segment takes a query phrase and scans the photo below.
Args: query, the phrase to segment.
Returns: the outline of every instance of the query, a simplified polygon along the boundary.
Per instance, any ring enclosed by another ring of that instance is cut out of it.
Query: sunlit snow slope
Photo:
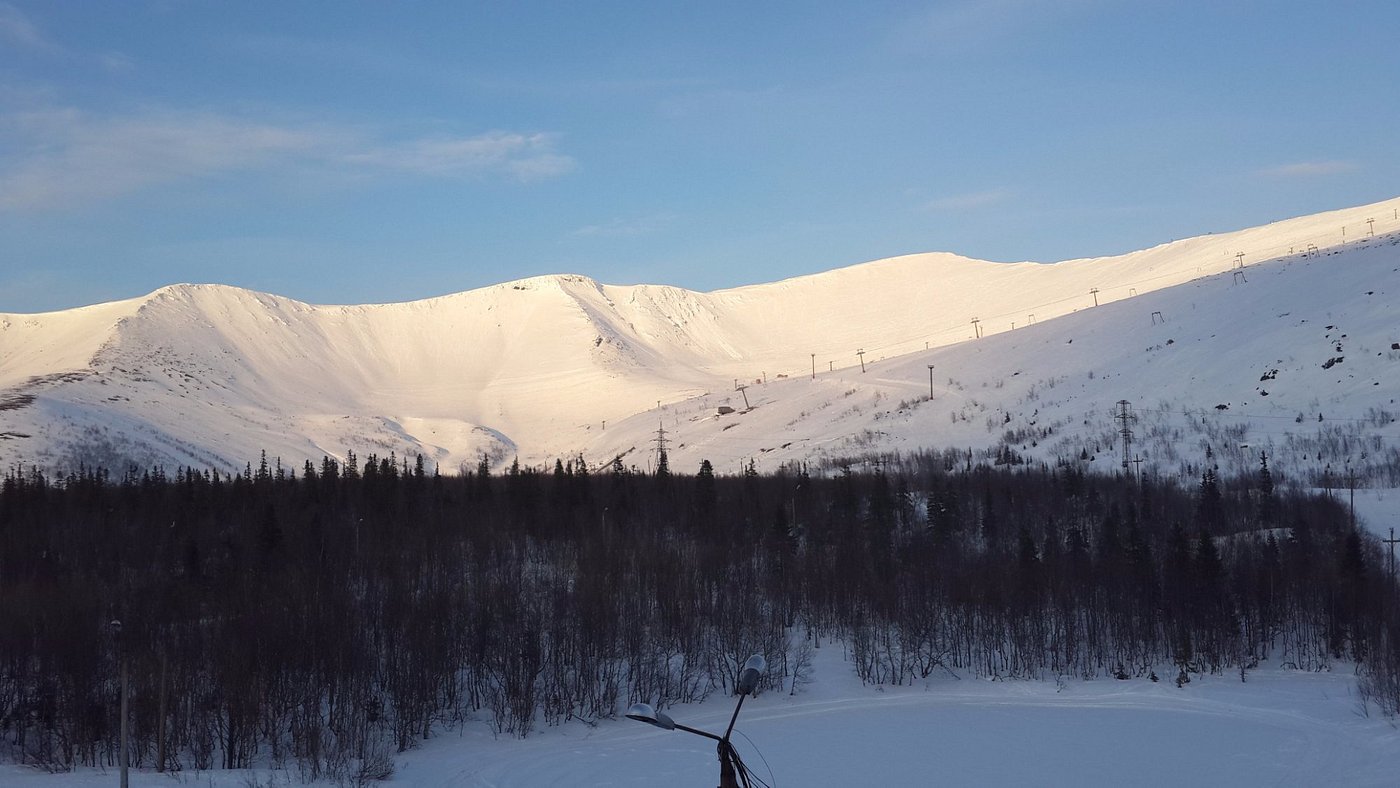
[[[1120,256],[1053,263],[991,263],[945,254],[912,255],[767,284],[701,294],[666,286],[612,286],[569,275],[538,277],[419,302],[356,306],[317,306],[222,285],[176,285],[137,299],[54,313],[0,315],[0,465],[33,464],[62,471],[78,464],[241,467],[263,451],[291,466],[323,455],[419,453],[450,471],[479,460],[541,462],[582,452],[593,463],[626,452],[628,462],[646,466],[657,426],[669,429],[673,464],[682,469],[708,457],[724,472],[752,458],[761,468],[790,460],[833,459],[874,451],[950,446],[983,450],[1004,443],[1030,458],[1087,457],[1115,463],[1114,402],[1132,401],[1143,460],[1157,465],[1189,462],[1203,440],[1247,463],[1249,440],[1283,447],[1290,431],[1324,440],[1327,429],[1367,443],[1373,458],[1391,446],[1396,432],[1380,413],[1400,387],[1395,330],[1400,200],[1190,239]],[[1292,451],[1305,466],[1326,453],[1297,442]],[[740,412],[718,418],[720,404]],[[928,364],[936,365],[930,401]]]

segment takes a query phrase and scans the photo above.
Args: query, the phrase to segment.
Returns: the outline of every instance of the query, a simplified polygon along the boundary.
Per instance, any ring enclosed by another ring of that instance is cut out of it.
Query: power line
[[[1254,249],[1251,254],[1262,262],[1280,262],[1292,257],[1303,259],[1320,256],[1319,244],[1307,243],[1303,252],[1295,251],[1299,244],[1314,239],[1322,241],[1321,250],[1328,250],[1337,246],[1336,242],[1328,243],[1326,232],[1293,241],[1292,246],[1284,244]],[[1203,272],[1199,266],[1195,274],[1178,270],[1113,284],[1115,288],[1126,288],[1130,291],[1137,289],[1133,285],[1141,285],[1167,278],[1180,279],[1179,285],[1208,278],[1235,269],[1226,263],[1226,266]],[[910,346],[906,352],[918,351],[918,343],[927,341],[926,337],[955,333],[961,324],[947,324],[921,332],[916,336],[898,338],[877,346],[868,346],[868,353]],[[1014,310],[993,315],[988,319],[1007,318],[1026,309],[1042,309],[1076,301],[1080,296],[1067,295],[1063,297],[1032,305],[1018,305]],[[1237,265],[1242,266],[1243,252],[1236,252]],[[1028,325],[1036,322],[1032,314],[1028,319]],[[976,333],[979,339],[982,333],[978,327]]]
[[[1130,412],[1131,403],[1125,399],[1118,402],[1119,411],[1114,418],[1120,422],[1120,434],[1122,438],[1123,453],[1122,458],[1122,468],[1125,474],[1128,470],[1131,456],[1131,445],[1133,433],[1129,425],[1134,418]]]

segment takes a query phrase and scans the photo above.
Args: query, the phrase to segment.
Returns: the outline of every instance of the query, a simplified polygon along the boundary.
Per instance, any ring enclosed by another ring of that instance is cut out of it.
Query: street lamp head
[[[676,726],[674,722],[667,714],[656,711],[648,704],[639,702],[630,706],[625,716],[630,719],[643,722],[667,730],[674,730]]]
[[[766,659],[761,655],[755,653],[745,663],[739,675],[736,688],[739,695],[749,695],[754,692],[762,675],[766,670]]]

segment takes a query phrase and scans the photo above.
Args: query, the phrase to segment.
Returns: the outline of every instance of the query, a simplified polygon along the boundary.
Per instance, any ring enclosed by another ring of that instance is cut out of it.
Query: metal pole
[[[161,671],[158,706],[159,714],[157,725],[157,772],[164,772],[166,759],[166,740],[165,733],[167,710],[167,672],[168,662],[166,653],[161,654]]]
[[[1355,478],[1354,471],[1348,468],[1349,498],[1349,502],[1351,526],[1354,530],[1356,527],[1356,520],[1354,504],[1355,482]]]
[[[1394,546],[1397,542],[1394,532],[1394,527],[1389,528],[1389,539],[1385,540],[1389,547],[1389,573],[1392,579],[1394,578],[1394,563],[1395,557],[1394,550]]]
[[[934,365],[930,364],[926,366],[928,366],[929,374],[929,389],[930,393],[929,395],[930,401],[934,397],[933,380],[933,375]]]
[[[120,782],[121,788],[128,788],[129,778],[128,706],[129,698],[128,669],[124,648],[121,659],[120,744]]]

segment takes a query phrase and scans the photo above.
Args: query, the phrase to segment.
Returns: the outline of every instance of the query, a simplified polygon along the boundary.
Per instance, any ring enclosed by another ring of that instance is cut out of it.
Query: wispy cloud
[[[1098,0],[956,0],[952,2],[940,2],[910,18],[904,19],[894,35],[894,45],[898,50],[923,52],[931,49],[948,52],[962,52],[978,49],[990,41],[1038,27],[1051,19],[1095,4]]]
[[[1259,175],[1267,177],[1284,178],[1313,177],[1331,175],[1349,172],[1356,170],[1357,166],[1355,162],[1344,160],[1325,160],[1321,161],[1299,162],[1264,168],[1258,171]]]
[[[375,147],[345,155],[346,162],[428,175],[445,177],[486,173],[503,173],[524,180],[532,180],[565,174],[575,168],[576,162],[570,157],[556,151],[556,135],[540,133],[528,134],[499,131],[494,131],[470,137],[422,139]]]
[[[284,170],[297,167],[329,167],[362,171],[395,171],[419,176],[452,177],[494,175],[528,181],[565,174],[576,166],[572,158],[557,151],[553,135],[493,132],[473,136],[396,139],[379,138],[360,129],[272,123],[214,114],[164,111],[124,117],[96,116],[70,108],[12,113],[0,121],[0,210],[48,210],[125,195],[162,184],[225,173]]]
[[[18,8],[8,3],[0,3],[0,40],[22,48],[45,51],[56,51],[61,49],[46,37],[34,23]]]
[[[989,206],[1001,202],[1009,197],[1010,193],[1004,190],[988,190],[977,192],[946,196],[925,202],[922,207],[925,211],[936,212],[953,212],[969,210]]]
[[[101,67],[109,72],[115,73],[119,73],[132,71],[135,67],[135,60],[130,56],[120,52],[113,51],[100,54],[95,58]]]
[[[207,115],[160,114],[133,118],[94,118],[73,109],[22,113],[0,129],[5,137],[22,137],[29,145],[15,144],[10,148],[25,148],[0,161],[0,209],[46,209],[114,197],[165,182],[264,165],[284,155],[313,151],[324,141],[324,135],[264,124],[243,122]]]
[[[24,50],[52,58],[73,61],[89,65],[94,64],[109,72],[115,73],[131,71],[136,63],[128,54],[115,51],[92,53],[75,51],[61,44],[42,30],[39,25],[20,9],[10,3],[0,2],[0,45],[8,45],[17,50]]]
[[[660,231],[673,222],[674,216],[667,214],[629,218],[619,218],[600,224],[585,225],[572,231],[570,235],[580,237],[613,238],[632,237],[652,234]]]

